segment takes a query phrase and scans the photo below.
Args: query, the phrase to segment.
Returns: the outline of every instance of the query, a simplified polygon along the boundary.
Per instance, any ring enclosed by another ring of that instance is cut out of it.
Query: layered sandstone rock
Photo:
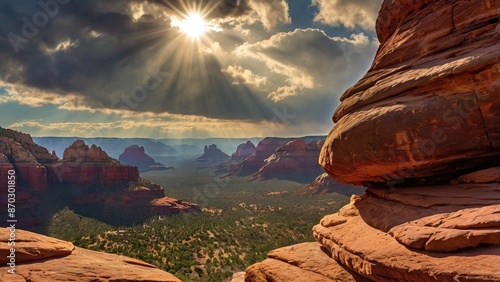
[[[323,145],[324,141],[313,141],[306,144],[303,139],[297,139],[277,148],[271,156],[264,160],[264,163],[257,173],[253,175],[255,179],[261,179],[279,178],[303,181],[306,183],[311,181],[319,174],[323,172],[323,170],[317,162],[320,150]]]
[[[491,281],[500,281],[500,184],[498,163],[500,163],[500,76],[499,72],[500,52],[498,2],[486,0],[460,1],[395,1],[385,0],[377,22],[377,31],[381,45],[369,73],[342,96],[342,102],[334,116],[335,126],[326,140],[319,159],[327,172],[337,181],[369,187],[362,196],[353,196],[350,203],[335,214],[326,216],[312,230],[318,246],[310,245],[317,253],[304,256],[297,252],[288,252],[286,256],[269,253],[268,259],[247,269],[246,281]],[[342,267],[362,277],[344,277],[338,274],[321,270],[325,264],[332,267]],[[290,247],[300,249],[301,245]]]
[[[363,276],[375,281],[499,281],[500,271],[495,265],[499,263],[500,247],[500,223],[497,215],[500,209],[499,184],[469,185],[463,186],[451,186],[401,189],[402,191],[391,192],[386,190],[369,189],[362,197],[353,196],[351,203],[343,208],[336,214],[327,216],[321,220],[321,224],[314,227],[314,234],[317,241],[331,253],[332,258]]]
[[[229,159],[230,157],[219,149],[217,147],[215,144],[211,144],[213,145],[205,146],[204,149],[204,154],[196,160],[201,161],[224,161]]]
[[[49,204],[39,200],[47,197],[70,206],[81,214],[103,220],[111,224],[127,225],[143,221],[154,215],[163,215],[184,212],[199,211],[198,207],[194,204],[167,197],[162,187],[139,177],[138,167],[122,165],[116,160],[109,157],[100,147],[94,146],[89,147],[82,140],[78,140],[65,150],[63,161],[57,160],[56,154],[51,154],[44,148],[33,143],[30,136],[12,130],[0,128],[0,188],[3,192],[0,196],[0,201],[3,206],[7,205],[8,172],[14,169],[16,184],[16,215],[20,218],[18,226],[25,228],[35,228],[49,216],[50,211],[58,207],[43,206]],[[37,156],[42,157],[42,162],[38,161]],[[7,216],[4,208],[2,215]]]
[[[155,162],[153,158],[146,154],[144,147],[135,145],[133,145],[126,148],[123,153],[119,157],[119,161],[123,164],[132,166],[136,166],[142,172],[153,170],[164,170],[168,168],[163,164]]]
[[[16,171],[16,180],[17,184],[27,190],[42,191],[47,188],[47,169],[41,164],[40,164],[31,151],[21,145],[21,143],[17,142],[18,138],[14,139],[9,137],[0,137],[0,152],[6,157],[5,161],[12,162],[12,165]]]
[[[231,160],[234,161],[239,161],[243,160],[252,155],[256,152],[256,148],[254,144],[250,141],[245,142],[247,143],[243,143],[237,146],[236,152],[231,155]]]
[[[94,145],[90,147],[81,140],[77,140],[64,151],[64,156],[62,162],[46,166],[49,171],[49,182],[53,183],[70,184],[85,186],[107,186],[124,185],[131,181],[138,181],[139,177],[139,172],[138,167],[122,165],[116,160],[108,156],[101,148]]]
[[[180,282],[180,280],[168,273],[160,270],[145,262],[123,256],[102,253],[74,247],[72,243],[21,230],[16,230],[16,257],[15,274],[8,273],[7,257],[9,253],[8,238],[10,231],[4,228],[0,233],[0,243],[1,281],[30,281],[34,282],[57,281],[146,281],[161,281]]]
[[[330,175],[342,182],[362,184],[385,183],[389,181],[400,182],[410,179],[430,182],[429,178],[446,179],[460,171],[467,171],[477,167],[498,164],[500,160],[500,45],[498,2],[489,0],[461,1],[420,1],[384,1],[377,23],[377,32],[381,43],[374,62],[367,75],[341,97],[342,102],[334,115],[335,127],[328,137],[319,161]]]
[[[256,150],[254,154],[248,157],[243,161],[232,169],[234,174],[241,176],[247,176],[256,173],[264,164],[266,159],[270,157],[274,153],[278,147],[282,146],[291,141],[296,140],[292,138],[283,138],[267,137],[258,143]]]
[[[364,188],[340,183],[334,180],[326,173],[323,173],[317,177],[314,181],[302,189],[300,190],[300,194],[305,195],[312,195],[317,194],[322,195],[326,194],[337,193],[349,196],[356,194],[360,195],[364,192]]]

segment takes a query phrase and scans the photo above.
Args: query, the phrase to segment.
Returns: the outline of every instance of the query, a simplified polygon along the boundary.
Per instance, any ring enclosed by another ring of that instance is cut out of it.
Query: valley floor
[[[192,213],[180,214],[165,218],[154,218],[143,224],[130,227],[115,227],[80,216],[68,209],[63,210],[55,215],[49,228],[50,235],[63,239],[73,241],[77,246],[134,257],[153,264],[175,275],[184,281],[220,281],[256,262],[263,260],[268,252],[280,247],[313,240],[311,228],[325,215],[333,213],[349,201],[346,196],[336,194],[320,196],[302,196],[296,193],[304,184],[283,180],[252,181],[248,178],[235,177],[229,178],[221,178],[212,173],[215,167],[211,166],[200,167],[196,161],[180,161],[174,164],[175,170],[146,172],[140,176],[164,186],[167,195],[198,204],[202,209],[202,213]]]

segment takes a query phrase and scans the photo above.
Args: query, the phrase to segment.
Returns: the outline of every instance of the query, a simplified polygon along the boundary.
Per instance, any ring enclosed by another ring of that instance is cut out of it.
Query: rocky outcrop
[[[72,243],[17,229],[16,233],[15,274],[8,273],[9,268],[7,258],[10,252],[8,242],[10,231],[5,228],[0,231],[0,263],[2,263],[0,281],[30,281],[34,282],[55,281],[138,281],[159,281],[181,282],[171,274],[160,270],[154,266],[139,260],[123,256],[103,253],[75,247]]]
[[[267,259],[260,263],[251,266],[247,269],[245,281],[288,281],[329,282],[340,281],[344,282],[356,281],[360,282],[369,280],[351,271],[347,268],[339,264],[335,263],[323,249],[321,245],[317,243],[304,243],[296,245],[282,248],[270,252]]]
[[[53,205],[40,200],[46,198],[58,203],[63,203],[81,214],[102,220],[112,224],[128,225],[140,222],[149,218],[153,215],[164,215],[183,212],[199,211],[198,207],[194,204],[167,197],[162,187],[139,177],[138,167],[122,165],[116,160],[108,156],[101,148],[94,145],[89,147],[82,140],[78,140],[65,150],[63,160],[57,160],[56,154],[51,154],[45,149],[33,143],[29,135],[6,129],[0,128],[0,188],[3,192],[0,196],[0,200],[3,206],[7,205],[7,195],[9,171],[15,171],[16,189],[16,215],[20,218],[18,226],[25,228],[35,228],[51,216],[49,212],[54,211],[58,208],[46,205]],[[37,156],[42,157],[42,162],[38,161]],[[6,209],[1,212],[6,217]]]
[[[201,161],[225,161],[231,158],[226,154],[216,147],[218,146],[214,144],[211,145],[207,146],[204,147],[204,154],[196,160]]]
[[[319,159],[328,174],[336,180],[344,183],[369,186],[362,196],[352,196],[350,203],[335,214],[326,216],[312,230],[318,245],[308,245],[316,251],[304,257],[298,250],[304,246],[298,245],[269,253],[268,259],[247,269],[246,281],[488,281],[500,281],[499,257],[500,251],[500,185],[499,181],[500,143],[500,85],[500,43],[498,4],[490,0],[457,1],[396,1],[384,0],[377,23],[377,33],[381,44],[374,62],[368,74],[342,96],[342,102],[334,116],[335,126],[326,140]],[[324,265],[337,269],[344,268],[351,276],[332,271],[323,271]]]
[[[340,183],[334,180],[327,174],[323,173],[317,177],[314,181],[299,191],[300,194],[305,195],[322,195],[334,193],[342,194],[348,196],[355,194],[360,195],[364,192],[364,188]]]
[[[0,153],[6,157],[5,161],[10,161],[16,172],[16,181],[18,185],[28,190],[39,191],[44,191],[47,187],[47,171],[45,167],[37,161],[33,153],[15,140],[21,141],[25,139],[7,137],[0,137]],[[7,131],[9,136],[17,136],[11,131]]]
[[[168,169],[164,164],[158,163],[151,157],[145,153],[145,147],[140,147],[136,145],[133,145],[126,148],[123,153],[119,157],[119,161],[123,164],[138,167],[139,171],[143,172],[153,170],[164,170]]]
[[[303,139],[297,139],[277,148],[271,156],[264,160],[264,163],[257,173],[253,175],[255,179],[266,179],[277,178],[293,180],[306,183],[310,182],[319,174],[324,171],[318,163],[318,158],[320,150],[323,145],[324,141],[313,141],[306,144]]]
[[[231,160],[234,161],[239,161],[243,160],[252,155],[256,152],[256,148],[254,144],[250,141],[245,142],[247,143],[243,143],[237,146],[236,152],[231,155]]]
[[[368,74],[342,96],[341,103],[333,118],[337,124],[328,137],[319,161],[331,175],[343,183],[372,184],[405,181],[410,184],[433,181],[437,183],[477,167],[486,167],[500,163],[500,84],[500,43],[498,3],[490,0],[460,1],[384,1],[377,23],[377,33],[381,43],[374,62]]]
[[[94,144],[90,147],[87,146],[83,140],[76,140],[72,145],[65,149],[63,156],[63,160],[69,162],[81,163],[84,162],[111,162],[114,160],[108,156],[106,152],[105,152],[99,147]]]
[[[370,189],[361,197],[353,196],[350,204],[340,210],[338,214],[327,216],[321,220],[321,224],[314,227],[315,238],[331,254],[332,258],[363,276],[375,281],[497,281],[500,277],[500,270],[494,266],[498,263],[498,255],[500,251],[500,224],[496,215],[500,209],[499,184],[473,185],[469,184],[462,186],[450,186],[402,189],[402,191],[391,192],[386,190]],[[450,254],[441,253],[454,251]]]
[[[64,156],[62,162],[47,166],[49,173],[48,175],[50,183],[68,184],[72,184],[84,186],[108,186],[124,185],[131,181],[138,181],[139,177],[138,167],[122,165],[116,160],[109,157],[101,148],[94,145],[88,147],[83,140],[77,140],[64,151]],[[78,175],[78,177],[73,176]]]
[[[278,147],[282,146],[291,141],[296,140],[292,138],[283,138],[267,137],[258,143],[256,150],[254,154],[248,157],[239,164],[231,169],[233,174],[240,176],[247,176],[255,173],[264,165],[264,161],[268,158],[275,152]]]

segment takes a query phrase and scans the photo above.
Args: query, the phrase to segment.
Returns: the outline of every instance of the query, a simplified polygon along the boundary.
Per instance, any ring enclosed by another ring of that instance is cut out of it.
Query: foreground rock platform
[[[319,243],[308,243],[287,247],[270,252],[266,260],[247,269],[246,281],[430,281],[500,281],[500,229],[500,183],[469,184],[397,189],[393,190],[369,188],[363,196],[352,196],[351,203],[341,209],[338,213],[326,216],[313,229],[314,236]]]
[[[16,274],[10,274],[6,271],[10,268],[4,266],[10,248],[7,244],[9,230],[2,228],[0,238],[0,261],[2,265],[0,269],[0,281],[18,282],[77,281],[96,281],[109,282],[113,281],[176,282],[181,282],[172,275],[142,261],[123,256],[110,254],[74,247],[71,243],[53,238],[22,230],[16,230]]]

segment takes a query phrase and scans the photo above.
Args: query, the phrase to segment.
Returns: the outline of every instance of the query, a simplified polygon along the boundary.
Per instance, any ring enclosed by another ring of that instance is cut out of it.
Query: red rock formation
[[[230,157],[219,149],[217,147],[215,144],[211,144],[213,145],[205,146],[204,149],[204,154],[200,157],[197,159],[200,161],[224,161],[230,158]]]
[[[342,182],[359,184],[384,183],[390,180],[399,181],[411,178],[422,179],[442,176],[446,179],[449,175],[461,170],[466,171],[479,166],[489,166],[500,161],[500,102],[500,34],[498,30],[498,3],[489,0],[464,1],[421,1],[385,1],[377,21],[377,32],[381,43],[374,62],[367,75],[341,97],[342,102],[334,115],[335,127],[329,136],[320,158],[321,163],[330,175]]]
[[[250,175],[255,173],[264,165],[264,161],[274,153],[277,148],[296,139],[290,138],[281,138],[267,137],[258,143],[256,148],[256,152],[252,155],[248,157],[238,165],[232,169],[234,174],[241,176],[245,176]]]
[[[119,157],[119,161],[123,164],[133,166],[137,166],[139,170],[143,172],[146,171],[153,170],[168,169],[162,164],[158,163],[151,157],[145,153],[145,147],[140,147],[136,145],[133,145],[126,148],[123,153]]]
[[[0,263],[2,263],[0,281],[31,281],[35,282],[56,281],[101,281],[105,282],[122,281],[181,282],[172,275],[158,269],[154,266],[139,260],[117,255],[102,253],[74,247],[72,243],[21,230],[16,230],[16,257],[15,274],[8,273],[7,256],[11,248],[8,244],[8,237],[10,233],[9,229],[3,228],[0,233]]]
[[[269,253],[268,259],[247,269],[245,281],[434,281],[500,281],[499,257],[500,251],[500,189],[498,164],[500,160],[500,87],[500,43],[498,3],[490,0],[454,1],[403,0],[397,1],[384,0],[377,23],[377,31],[381,45],[369,73],[342,96],[342,103],[333,117],[336,124],[327,139],[321,153],[320,162],[334,179],[345,183],[369,185],[363,196],[353,196],[350,203],[335,214],[326,216],[312,230],[318,245],[308,245],[316,251],[304,257],[301,245]],[[338,273],[339,267],[346,269],[351,276]],[[419,187],[411,187],[410,183],[418,183]],[[393,187],[397,182],[401,188]]]
[[[317,177],[314,181],[302,189],[298,192],[303,195],[308,195],[317,194],[321,195],[333,193],[337,193],[349,196],[356,194],[360,195],[364,192],[364,188],[354,186],[340,183],[333,180],[328,174],[324,173]]]
[[[51,183],[72,184],[86,186],[90,185],[99,186],[109,186],[126,184],[131,181],[138,181],[139,177],[139,172],[137,167],[121,165],[117,160],[111,158],[99,147],[93,145],[89,148],[83,140],[77,140],[69,147],[64,152],[64,157],[61,163],[49,165],[47,167],[49,171],[49,180]]]
[[[123,165],[111,158],[100,148],[96,146],[88,147],[83,141],[79,140],[65,150],[63,161],[54,162],[50,161],[51,154],[34,143],[29,135],[24,134],[6,129],[0,128],[0,133],[5,136],[0,136],[0,179],[1,189],[0,201],[5,206],[7,202],[8,170],[15,170],[16,182],[16,209],[23,217],[19,224],[26,228],[39,224],[40,211],[36,209],[44,204],[33,196],[30,191],[44,192],[36,195],[43,196],[47,193],[56,193],[60,200],[84,213],[92,210],[107,209],[113,216],[108,218],[108,222],[113,223],[113,219],[121,220],[119,224],[128,224],[149,218],[154,214],[167,214],[198,210],[196,205],[165,197],[164,190],[161,186],[140,178],[137,167]],[[44,158],[43,165],[37,161],[36,155]],[[124,214],[123,209],[130,210],[130,214]],[[100,214],[95,212],[92,216],[99,218]],[[51,190],[45,191],[50,184]]]
[[[47,149],[33,142],[32,137],[28,134],[23,133],[9,129],[1,128],[0,126],[0,136],[4,137],[9,138],[13,141],[19,143],[21,146],[29,151],[39,163],[49,163],[54,162],[58,160],[57,156],[51,155]]]
[[[238,146],[236,152],[232,154],[231,159],[233,161],[239,161],[243,160],[252,155],[256,153],[256,148],[254,144],[250,141],[245,142],[247,143],[243,143],[239,145]]]
[[[7,157],[2,153],[0,153],[0,192],[3,195],[7,194],[8,185],[8,181],[9,171],[13,171],[14,170],[14,166],[10,163]]]
[[[319,174],[323,172],[323,170],[318,163],[318,158],[320,150],[323,145],[324,141],[314,141],[306,144],[303,139],[297,139],[277,148],[273,154],[265,160],[262,166],[256,174],[254,174],[254,178],[259,179],[281,178],[309,182]]]
[[[89,148],[83,140],[77,140],[69,147],[64,151],[63,158],[64,161],[77,163],[84,162],[111,162],[114,160],[108,156],[106,152],[105,152],[99,147],[94,144]]]
[[[37,191],[44,191],[47,187],[47,172],[45,167],[39,163],[30,150],[27,149],[13,139],[8,137],[0,137],[0,153],[7,157],[12,164],[16,171],[16,181],[19,186],[25,189]]]

